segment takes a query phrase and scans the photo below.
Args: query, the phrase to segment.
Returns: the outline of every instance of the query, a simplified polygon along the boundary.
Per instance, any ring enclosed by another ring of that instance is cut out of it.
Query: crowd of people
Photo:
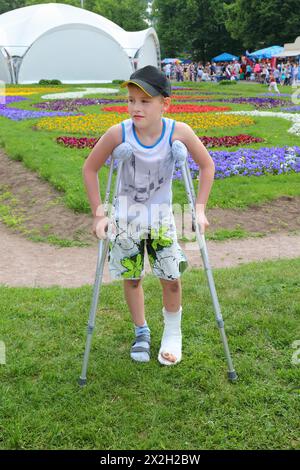
[[[270,84],[274,82],[281,85],[294,85],[300,78],[300,66],[295,62],[286,61],[278,63],[277,66],[272,65],[271,60],[262,60],[252,64],[249,60],[242,61],[237,60],[230,62],[213,63],[207,62],[206,64],[193,62],[184,64],[179,62],[169,63],[163,65],[163,70],[168,78],[174,81],[180,82],[185,81],[192,81],[199,82],[229,80],[239,80],[254,81],[263,84]]]

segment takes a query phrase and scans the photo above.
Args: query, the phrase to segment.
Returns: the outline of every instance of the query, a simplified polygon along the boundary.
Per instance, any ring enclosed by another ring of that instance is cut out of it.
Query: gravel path
[[[62,248],[40,243],[32,242],[19,235],[11,233],[4,225],[0,223],[0,284],[8,286],[41,287],[59,286],[64,287],[78,287],[88,284],[93,284],[97,257],[97,240],[94,246],[86,248]],[[300,235],[281,233],[277,233],[260,238],[251,238],[236,240],[231,240],[222,242],[208,241],[207,244],[210,261],[212,268],[220,268],[236,266],[246,262],[300,257]],[[192,267],[199,267],[203,265],[196,243],[181,243]],[[106,261],[103,283],[111,282]],[[151,272],[147,260],[146,267],[146,272]]]

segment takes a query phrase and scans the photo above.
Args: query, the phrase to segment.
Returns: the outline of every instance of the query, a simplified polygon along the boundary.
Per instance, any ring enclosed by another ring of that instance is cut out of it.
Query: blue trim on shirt
[[[169,143],[171,147],[172,145],[172,138],[174,131],[176,121],[174,120],[172,124],[171,133],[170,131]]]
[[[147,146],[141,143],[136,133],[135,127],[133,121],[132,123],[133,133],[135,138],[139,145],[140,145],[144,148],[153,148],[160,143],[164,136],[166,127],[166,123],[164,118],[162,118],[163,123],[163,127],[161,135],[159,139],[153,145],[149,146]]]
[[[122,143],[126,142],[125,141],[125,126],[124,122],[121,122],[122,130]]]

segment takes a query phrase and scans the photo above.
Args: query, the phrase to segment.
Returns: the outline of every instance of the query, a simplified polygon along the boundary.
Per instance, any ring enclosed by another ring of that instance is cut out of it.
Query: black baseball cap
[[[125,87],[129,84],[133,84],[139,87],[143,92],[152,97],[161,95],[168,98],[171,94],[171,83],[169,79],[165,75],[165,74],[156,67],[149,65],[135,71],[131,76],[129,80],[122,83],[120,87]]]

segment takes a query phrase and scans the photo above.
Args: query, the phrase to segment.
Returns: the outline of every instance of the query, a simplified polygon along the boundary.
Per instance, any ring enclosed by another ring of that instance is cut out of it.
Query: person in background
[[[254,72],[256,81],[258,82],[260,81],[261,67],[260,63],[258,62],[257,62],[254,67]]]
[[[278,90],[277,84],[274,73],[273,71],[270,75],[270,79],[269,88],[268,87],[269,92],[276,91],[280,96],[279,88]]]
[[[183,77],[184,81],[188,81],[189,79],[189,74],[188,65],[186,64],[184,64],[183,69]]]
[[[165,65],[163,70],[164,70],[166,76],[169,80],[171,77],[171,64],[169,63]]]
[[[201,83],[203,75],[204,72],[201,64],[199,62],[197,72],[197,81],[200,81]]]
[[[193,63],[192,62],[189,66],[189,79],[190,81],[194,81],[194,78],[195,68]]]
[[[250,79],[251,74],[252,72],[252,68],[250,64],[247,64],[246,67],[246,80],[249,81]]]

